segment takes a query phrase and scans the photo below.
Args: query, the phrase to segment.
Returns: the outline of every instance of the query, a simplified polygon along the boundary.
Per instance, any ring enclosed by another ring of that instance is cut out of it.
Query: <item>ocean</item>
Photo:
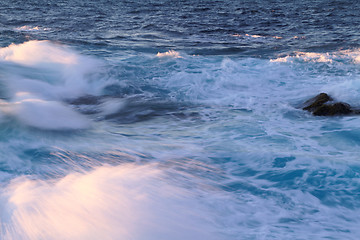
[[[356,108],[360,106],[360,6],[357,1],[337,0],[294,1],[284,0],[212,0],[100,0],[18,1],[2,0],[0,7],[0,240],[107,240],[157,240],[344,239],[360,239],[360,115],[332,116],[316,116],[302,109],[304,102],[320,93],[328,93],[335,101],[345,102]]]

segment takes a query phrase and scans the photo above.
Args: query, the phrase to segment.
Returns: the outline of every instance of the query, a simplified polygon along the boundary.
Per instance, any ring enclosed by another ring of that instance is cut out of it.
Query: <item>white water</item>
[[[215,239],[211,219],[206,219],[205,211],[210,217],[210,210],[205,207],[193,193],[187,190],[165,182],[164,174],[154,166],[123,165],[116,167],[104,166],[87,173],[70,174],[61,179],[49,181],[33,180],[22,177],[13,180],[10,185],[2,189],[0,196],[1,210],[1,222],[0,235],[1,239],[29,239],[33,240],[46,239],[157,239]]]
[[[91,116],[80,113],[66,100],[89,94],[98,96],[110,78],[112,84],[121,75],[98,77],[103,68],[111,68],[105,62],[81,54],[73,49],[47,41],[32,41],[1,49],[0,81],[5,90],[0,106],[3,139],[1,146],[2,189],[0,195],[1,239],[7,239],[212,239],[325,239],[331,237],[344,240],[349,236],[347,232],[358,235],[359,212],[356,207],[356,198],[350,194],[343,198],[336,195],[337,189],[344,189],[352,193],[357,186],[356,171],[352,172],[349,166],[358,162],[358,142],[359,122],[358,117],[349,117],[326,119],[312,116],[297,107],[306,99],[324,91],[341,101],[358,104],[360,88],[355,52],[347,54],[343,52],[323,54],[305,53],[286,61],[274,62],[264,59],[190,56],[169,51],[157,57],[142,55],[129,59],[122,59],[118,64],[137,76],[121,83],[124,88],[138,84],[166,90],[163,97],[185,107],[180,113],[198,113],[181,119],[164,114],[142,121],[125,124],[103,120],[102,115],[112,114],[129,107],[127,98],[106,97],[97,105],[86,106],[100,111]],[[324,184],[331,195],[324,200],[314,194]],[[155,94],[149,91],[137,96],[145,103]],[[134,67],[134,62],[142,60],[144,65]],[[277,159],[284,159],[285,163],[276,165]],[[305,174],[293,177],[299,171]],[[318,177],[324,181],[317,184]],[[339,181],[345,178],[346,184]],[[144,112],[151,110],[140,108]]]
[[[8,47],[0,49],[0,60],[4,66],[3,76],[2,81],[6,83],[11,98],[18,92],[29,92],[34,95],[41,97],[56,99],[63,98],[71,98],[87,94],[96,94],[96,84],[101,84],[101,79],[97,79],[95,75],[100,69],[102,64],[100,61],[88,56],[81,55],[68,47],[47,41],[31,41],[17,45],[13,44]]]
[[[97,79],[96,75],[99,71],[101,62],[90,57],[81,55],[65,46],[46,41],[31,41],[17,45],[13,44],[8,47],[0,49],[0,60],[3,64],[1,81],[5,88],[7,101],[1,101],[0,110],[3,115],[8,115],[13,117],[21,123],[32,127],[55,130],[74,129],[81,129],[90,127],[90,120],[76,112],[61,101],[73,98],[88,94],[98,94],[100,90],[98,86],[102,84],[101,79]]]

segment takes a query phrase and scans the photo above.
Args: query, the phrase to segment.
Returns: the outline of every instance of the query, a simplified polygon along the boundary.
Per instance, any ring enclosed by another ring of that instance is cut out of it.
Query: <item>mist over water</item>
[[[360,219],[360,167],[359,160],[360,118],[356,116],[317,117],[300,109],[304,101],[324,91],[338,101],[345,102],[356,108],[360,107],[360,77],[359,6],[354,1],[304,1],[297,3],[282,1],[112,1],[96,1],[1,1],[0,6],[0,199],[0,239],[8,240],[17,239],[131,239],[135,240],[202,239],[226,240],[239,239],[358,239]]]

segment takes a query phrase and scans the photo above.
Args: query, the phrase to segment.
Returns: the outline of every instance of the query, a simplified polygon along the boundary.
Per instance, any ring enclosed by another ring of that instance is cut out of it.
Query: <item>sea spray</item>
[[[359,59],[360,5],[355,1],[276,1],[172,1],[168,0],[150,1],[49,1],[39,7],[39,2],[2,0],[0,4],[1,14],[0,23],[0,238],[5,240],[20,239],[178,239],[216,239],[220,240],[249,239],[359,239],[359,175],[360,120],[358,116],[314,116],[300,107],[306,100],[322,92],[328,93],[337,102],[343,101],[354,107],[359,106]]]
[[[1,79],[14,96],[18,91],[29,92],[44,97],[53,99],[78,97],[85,94],[97,94],[91,86],[93,84],[101,84],[101,80],[95,83],[92,80],[100,70],[101,62],[93,58],[79,54],[66,46],[47,41],[35,41],[35,40],[16,45],[14,43],[7,47],[0,49],[0,61],[9,65],[4,65],[3,73],[5,77]]]
[[[144,166],[128,165],[123,165],[116,167],[104,166],[87,173],[70,174],[64,178],[54,181],[33,180],[22,177],[13,180],[10,185],[2,189],[0,196],[2,207],[1,214],[2,218],[0,236],[4,239],[12,239],[16,238],[27,239],[136,239],[198,239],[202,238],[211,239],[216,239],[212,233],[212,224],[205,219],[202,211],[207,211],[195,197],[189,191],[165,182],[164,173],[153,165]]]

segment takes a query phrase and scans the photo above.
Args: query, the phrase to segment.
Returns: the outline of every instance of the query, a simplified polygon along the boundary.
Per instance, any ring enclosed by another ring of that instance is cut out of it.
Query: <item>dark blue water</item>
[[[304,1],[296,4],[292,1],[60,1],[56,2],[52,1],[15,1],[11,2],[1,1],[1,43],[4,47],[11,43],[19,43],[29,40],[36,40],[43,39],[57,41],[82,48],[113,52],[134,50],[142,52],[155,52],[161,50],[176,49],[185,51],[190,54],[222,55],[226,54],[237,55],[250,55],[260,57],[292,51],[333,51],[342,48],[356,48],[359,44],[359,5],[352,1]],[[13,30],[23,26],[44,28],[49,30],[34,35]],[[247,39],[246,34],[263,36],[258,39]]]
[[[303,102],[321,92],[326,92],[336,100],[346,102],[355,107],[360,107],[360,29],[359,4],[355,1],[189,1],[0,1],[0,239],[164,239],[358,239],[360,219],[360,117],[354,116],[316,117],[300,109]]]

